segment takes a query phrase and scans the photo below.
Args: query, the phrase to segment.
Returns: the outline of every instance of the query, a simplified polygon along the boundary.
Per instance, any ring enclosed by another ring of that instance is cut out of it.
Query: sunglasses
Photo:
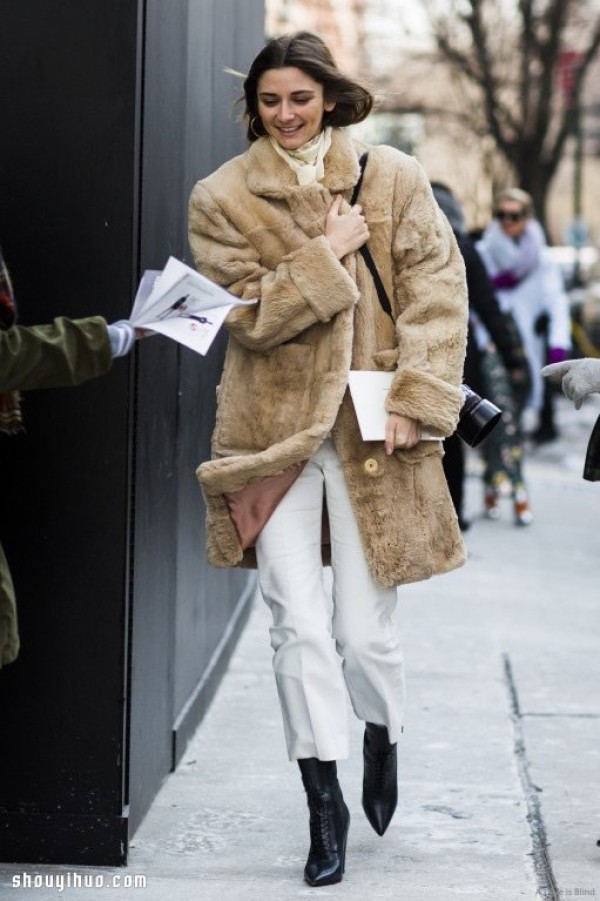
[[[524,218],[524,214],[521,212],[506,211],[502,210],[498,210],[495,214],[495,218],[500,221],[506,221],[515,223],[520,221]]]

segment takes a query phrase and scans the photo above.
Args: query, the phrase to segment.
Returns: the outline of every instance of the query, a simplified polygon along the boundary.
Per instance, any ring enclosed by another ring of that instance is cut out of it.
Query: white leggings
[[[286,742],[290,760],[312,757],[327,761],[349,757],[346,687],[355,713],[359,719],[387,726],[392,743],[402,731],[404,700],[404,666],[397,632],[392,616],[397,600],[397,590],[378,587],[369,573],[356,520],[353,513],[343,472],[331,438],[325,440],[278,506],[260,534],[256,544],[259,585],[274,619],[270,630],[274,672],[283,715]],[[333,611],[324,584],[321,556],[321,525],[324,489],[327,500],[331,539],[333,582]]]

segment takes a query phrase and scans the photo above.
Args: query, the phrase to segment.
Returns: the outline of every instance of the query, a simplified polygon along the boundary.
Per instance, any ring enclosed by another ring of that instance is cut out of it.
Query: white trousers
[[[370,575],[340,462],[331,439],[326,439],[299,476],[262,530],[256,544],[259,583],[264,600],[272,611],[273,624],[270,630],[274,672],[283,715],[286,742],[290,760],[313,757],[328,761],[349,756],[346,688],[354,711],[358,719],[387,726],[391,742],[397,741],[402,729],[404,702],[404,665],[397,632],[392,616],[397,600],[397,590],[379,588]],[[326,492],[332,549],[333,597],[325,590],[321,552],[322,492]]]

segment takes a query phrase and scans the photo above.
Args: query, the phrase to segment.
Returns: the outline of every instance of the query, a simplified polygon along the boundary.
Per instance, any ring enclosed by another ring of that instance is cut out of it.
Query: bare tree
[[[445,68],[452,81],[459,86],[461,102],[444,110],[429,97],[421,103],[421,109],[459,118],[466,128],[478,135],[491,134],[498,151],[510,165],[520,186],[532,194],[540,218],[545,224],[547,191],[566,149],[569,136],[576,131],[586,76],[600,49],[600,0],[421,0],[429,16],[436,49],[432,60]],[[401,102],[393,105],[398,109],[407,107]]]

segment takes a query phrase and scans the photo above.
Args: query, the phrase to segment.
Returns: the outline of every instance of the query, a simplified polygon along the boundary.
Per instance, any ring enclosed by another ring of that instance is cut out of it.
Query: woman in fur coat
[[[190,201],[190,241],[196,264],[205,275],[242,298],[259,300],[257,305],[232,310],[227,320],[230,338],[220,387],[211,459],[198,468],[207,508],[207,546],[209,561],[216,566],[257,565],[261,591],[272,612],[271,644],[289,758],[298,761],[309,804],[311,845],[305,870],[305,881],[317,887],[342,880],[349,816],[336,775],[336,759],[348,757],[347,689],[355,715],[365,722],[363,808],[374,830],[383,835],[397,803],[396,744],[403,730],[403,661],[393,618],[397,586],[453,569],[464,563],[465,551],[442,469],[440,441],[420,441],[422,425],[449,436],[455,429],[462,400],[460,387],[466,340],[467,304],[463,263],[451,231],[416,160],[387,146],[369,147],[352,139],[343,127],[365,119],[373,104],[372,94],[340,72],[322,40],[306,32],[271,40],[255,59],[244,83],[249,149],[194,186]],[[363,442],[348,389],[349,370],[388,370],[395,374],[386,400],[387,424],[384,442]],[[392,318],[382,309],[371,275],[357,251],[367,241],[392,305]],[[358,204],[348,205],[360,173],[359,157],[368,149],[369,155]],[[323,586],[323,561],[333,568],[333,608]],[[260,505],[270,497],[267,523],[257,523],[252,503]]]

